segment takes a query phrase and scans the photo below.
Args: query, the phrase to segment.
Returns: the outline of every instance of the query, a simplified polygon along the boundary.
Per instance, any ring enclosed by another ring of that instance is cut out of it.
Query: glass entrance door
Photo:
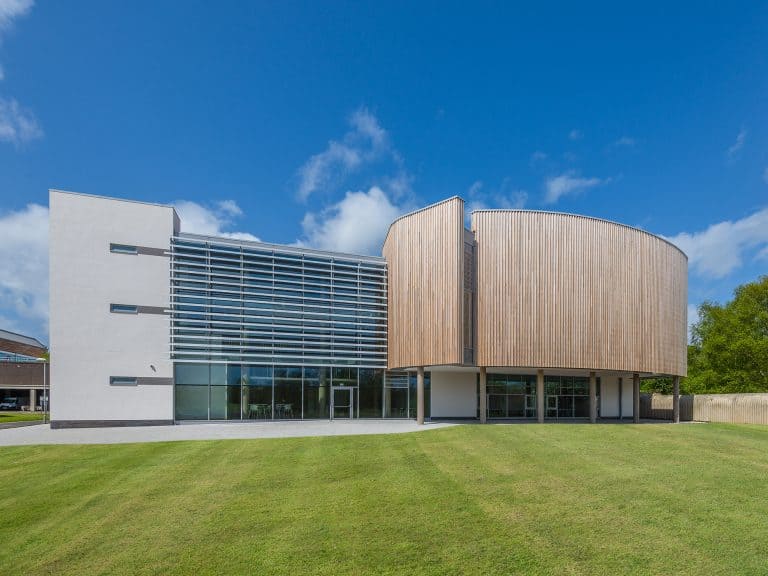
[[[546,418],[558,418],[558,402],[559,398],[555,395],[546,396]]]
[[[536,418],[536,395],[525,395],[525,416],[528,418]]]
[[[331,412],[331,419],[349,419],[354,417],[354,388],[350,387],[332,387],[330,414]]]

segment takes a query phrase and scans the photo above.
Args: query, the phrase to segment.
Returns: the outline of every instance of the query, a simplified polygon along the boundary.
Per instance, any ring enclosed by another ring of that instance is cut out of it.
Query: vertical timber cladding
[[[610,370],[678,375],[687,373],[687,259],[681,251],[662,239],[637,229],[593,218],[557,213],[499,210],[473,212],[472,223],[477,245],[477,363],[483,366],[516,366]]]
[[[388,265],[388,368],[458,364],[463,364],[462,324],[464,225],[464,201],[459,198],[452,198],[399,218],[391,225],[382,251]]]

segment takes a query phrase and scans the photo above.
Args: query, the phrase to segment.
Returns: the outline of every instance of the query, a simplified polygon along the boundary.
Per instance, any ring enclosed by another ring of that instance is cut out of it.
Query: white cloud
[[[243,213],[241,209],[238,205],[234,200],[223,200],[218,203],[218,206],[221,211],[234,217],[241,216]]]
[[[0,44],[2,41],[4,33],[11,28],[14,20],[27,14],[31,9],[33,4],[33,0],[0,0]],[[5,78],[3,67],[0,64],[0,82]]]
[[[582,130],[574,129],[569,132],[568,137],[570,140],[574,141],[579,140],[583,138],[583,134]]]
[[[528,193],[522,189],[517,189],[512,186],[510,178],[508,177],[503,179],[502,183],[497,190],[485,190],[483,182],[478,180],[473,183],[467,191],[466,218],[469,222],[471,213],[476,210],[495,209],[521,209],[525,207],[528,199]]]
[[[607,183],[611,180],[593,177],[589,178],[578,177],[572,170],[560,175],[548,178],[545,183],[545,202],[550,204],[555,203],[563,196],[573,193],[577,193],[583,190]]]
[[[0,98],[0,141],[6,141],[18,145],[17,146],[43,136],[43,132],[39,125],[37,120],[32,112],[21,107],[15,99],[8,99]]]
[[[297,193],[298,198],[304,202],[314,191],[323,189],[346,175],[379,158],[387,152],[392,152],[398,161],[399,157],[390,148],[387,132],[381,127],[376,117],[365,108],[360,108],[349,117],[350,129],[340,142],[331,140],[324,151],[311,157],[299,170],[299,183]]]
[[[684,232],[667,239],[679,247],[688,255],[690,269],[702,276],[712,278],[723,278],[741,266],[746,252],[755,249],[760,251],[757,257],[764,253],[768,255],[768,207],[744,218],[734,221],[726,221],[714,224],[702,231],[691,233]]]
[[[48,304],[48,208],[37,204],[29,204],[24,209],[0,215],[0,244],[3,248],[3,255],[0,259],[0,309],[11,312],[12,316],[4,315],[2,319],[2,327],[30,334],[47,340]]]
[[[747,129],[742,127],[737,136],[735,141],[727,150],[727,157],[732,158],[743,148],[747,134]]]
[[[232,226],[235,218],[242,215],[242,211],[234,200],[225,200],[220,202],[214,207],[207,207],[195,202],[182,200],[173,203],[181,222],[181,231],[208,236],[216,236],[242,240],[259,241],[259,238],[249,233],[225,231]]]
[[[531,155],[530,160],[530,162],[531,166],[532,166],[539,162],[546,160],[548,156],[545,152],[541,151],[536,151]]]
[[[477,196],[481,193],[483,186],[483,182],[479,180],[473,182],[467,191],[467,195],[469,198],[473,198]]]
[[[636,141],[633,137],[623,136],[613,142],[613,147],[633,147],[636,143]]]
[[[306,213],[302,223],[304,238],[297,242],[302,245],[325,250],[364,254],[379,254],[390,223],[404,212],[403,208],[396,205],[381,188],[375,186],[366,191],[347,192],[341,201],[328,207],[317,213]]]
[[[43,132],[34,114],[30,111],[24,108],[13,98],[0,98],[0,141],[9,142],[17,146],[43,136]],[[0,43],[2,42],[4,34],[13,26],[14,20],[27,14],[34,4],[33,0],[0,0]],[[5,78],[4,69],[0,65],[0,82]]]
[[[34,0],[0,0],[0,32],[8,29],[16,18],[26,15],[31,9],[34,3]]]

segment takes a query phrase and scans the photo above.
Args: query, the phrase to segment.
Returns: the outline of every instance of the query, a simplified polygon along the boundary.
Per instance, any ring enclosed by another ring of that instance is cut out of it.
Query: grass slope
[[[406,435],[163,443],[103,446],[57,446],[0,448],[0,574],[516,574],[766,574],[768,563],[768,427],[706,425],[497,425],[465,426]]]

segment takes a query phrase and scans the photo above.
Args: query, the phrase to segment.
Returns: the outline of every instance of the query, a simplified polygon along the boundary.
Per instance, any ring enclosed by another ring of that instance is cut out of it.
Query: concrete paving
[[[419,427],[413,420],[343,420],[324,421],[293,421],[258,423],[221,423],[185,424],[170,426],[53,429],[47,424],[0,430],[0,446],[71,444],[108,444],[200,440],[246,439],[355,435],[406,433],[432,430],[457,425],[453,423],[429,423]]]

